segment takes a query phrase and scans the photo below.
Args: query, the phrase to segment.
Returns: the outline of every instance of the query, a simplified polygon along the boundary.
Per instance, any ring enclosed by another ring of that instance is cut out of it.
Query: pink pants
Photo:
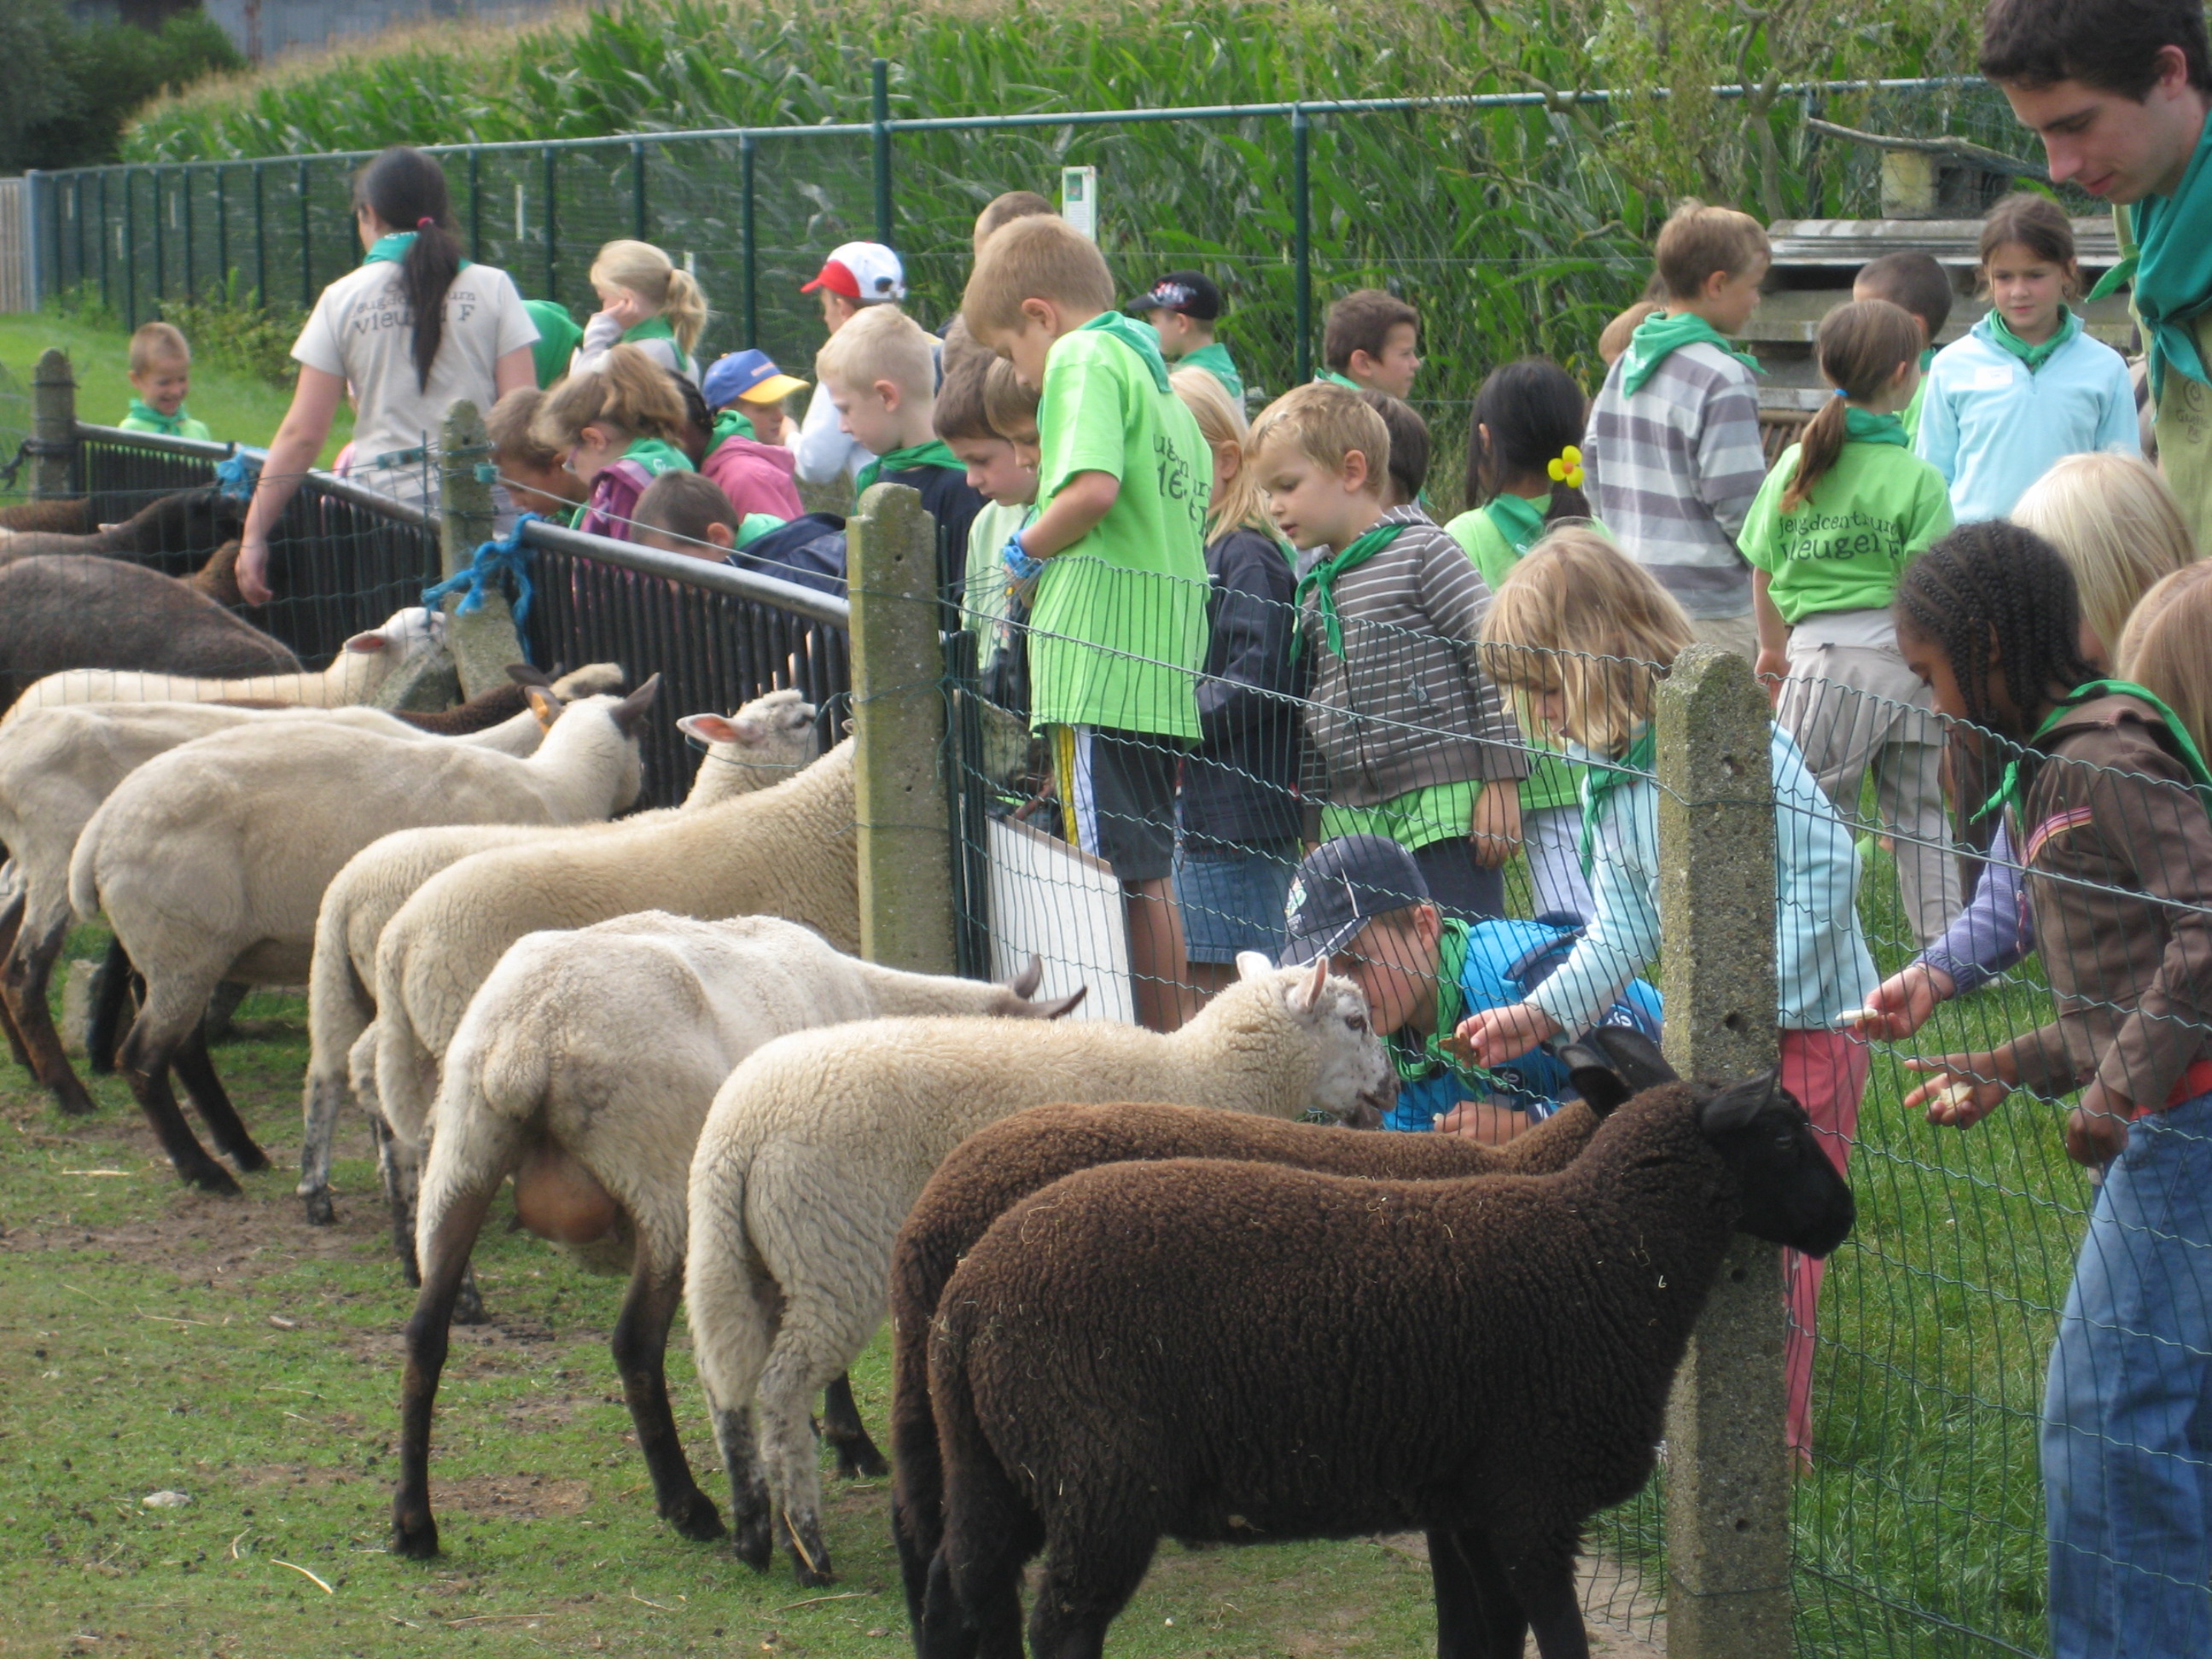
[[[1844,1173],[1870,1066],[1871,1048],[1842,1032],[1784,1030],[1780,1034],[1781,1083],[1805,1107],[1821,1146],[1839,1173]],[[1818,1303],[1826,1263],[1786,1250],[1784,1267],[1790,1320],[1785,1353],[1789,1443],[1801,1462],[1810,1462],[1812,1440],[1810,1401]]]

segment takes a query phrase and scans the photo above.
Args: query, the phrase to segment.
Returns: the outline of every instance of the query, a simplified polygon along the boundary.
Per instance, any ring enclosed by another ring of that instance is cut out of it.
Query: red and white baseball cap
[[[906,294],[902,260],[890,247],[876,242],[855,241],[839,246],[833,251],[816,278],[801,288],[807,294],[823,288],[861,305],[901,301]]]

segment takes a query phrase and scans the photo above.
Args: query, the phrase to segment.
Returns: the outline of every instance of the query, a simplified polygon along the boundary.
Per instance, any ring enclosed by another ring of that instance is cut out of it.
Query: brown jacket
[[[2021,1085],[2049,1096],[2068,1092],[2095,1077],[2109,1091],[2143,1108],[2160,1109],[2190,1064],[2212,1054],[2212,821],[2157,714],[2134,698],[2107,696],[2074,710],[2046,737],[2015,832],[2042,954],[2058,1010],[2057,1020],[2010,1043]]]
[[[1384,516],[1409,526],[1373,557],[1339,578],[1334,588],[1345,650],[1340,655],[1328,648],[1316,597],[1308,593],[1299,619],[1311,676],[1305,724],[1322,774],[1313,794],[1327,803],[1370,807],[1430,785],[1525,777],[1529,757],[1510,708],[1479,664],[1475,645],[1492,597],[1477,567],[1458,543],[1416,507],[1405,506]]]

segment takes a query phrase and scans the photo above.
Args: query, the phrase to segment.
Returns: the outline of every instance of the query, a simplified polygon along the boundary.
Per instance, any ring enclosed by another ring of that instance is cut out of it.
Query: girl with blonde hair
[[[1565,742],[1570,760],[1584,767],[1583,858],[1594,902],[1589,926],[1564,963],[1522,1003],[1484,1011],[1461,1023],[1449,1046],[1477,1065],[1497,1065],[1556,1035],[1587,1030],[1660,953],[1659,858],[1655,719],[1660,684],[1693,633],[1689,618],[1655,579],[1594,526],[1557,528],[1524,556],[1495,599],[1481,635],[1487,672]],[[1776,813],[1776,961],[1782,1082],[1806,1109],[1832,1162],[1843,1169],[1869,1070],[1869,1049],[1837,1027],[1862,1005],[1876,976],[1855,911],[1858,866],[1851,837],[1787,732],[1771,728],[1770,766]],[[1792,1255],[1789,1275],[1791,1324],[1787,1354],[1790,1444],[1809,1459],[1811,1362],[1821,1264]]]
[[[1214,483],[1206,524],[1210,644],[1197,688],[1202,742],[1184,766],[1175,878],[1192,983],[1209,995],[1234,980],[1237,951],[1255,949],[1273,957],[1281,947],[1288,891],[1299,860],[1297,668],[1289,650],[1297,623],[1293,556],[1277,538],[1247,453],[1245,418],[1215,378],[1204,368],[1182,368],[1170,374],[1170,386],[1194,416],[1213,458]]]
[[[568,471],[590,487],[590,495],[574,519],[574,528],[625,541],[635,538],[636,503],[655,478],[668,471],[696,470],[676,442],[687,419],[685,404],[674,380],[635,346],[617,344],[606,353],[598,369],[572,374],[545,393],[530,425],[530,435],[538,444],[562,456]]]
[[[709,313],[704,295],[693,276],[656,246],[626,238],[603,245],[588,274],[603,307],[590,321],[570,366],[571,373],[596,368],[615,344],[629,344],[670,373],[697,383],[700,374],[695,354]]]

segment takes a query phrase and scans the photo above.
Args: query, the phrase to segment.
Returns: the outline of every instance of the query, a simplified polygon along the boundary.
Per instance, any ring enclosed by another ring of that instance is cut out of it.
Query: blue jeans
[[[2050,1634],[2055,1659],[2197,1659],[2212,1653],[2212,1094],[2133,1122],[2124,1152],[2110,1168],[2092,1212],[2049,1368],[2039,1447],[2047,1508]]]

